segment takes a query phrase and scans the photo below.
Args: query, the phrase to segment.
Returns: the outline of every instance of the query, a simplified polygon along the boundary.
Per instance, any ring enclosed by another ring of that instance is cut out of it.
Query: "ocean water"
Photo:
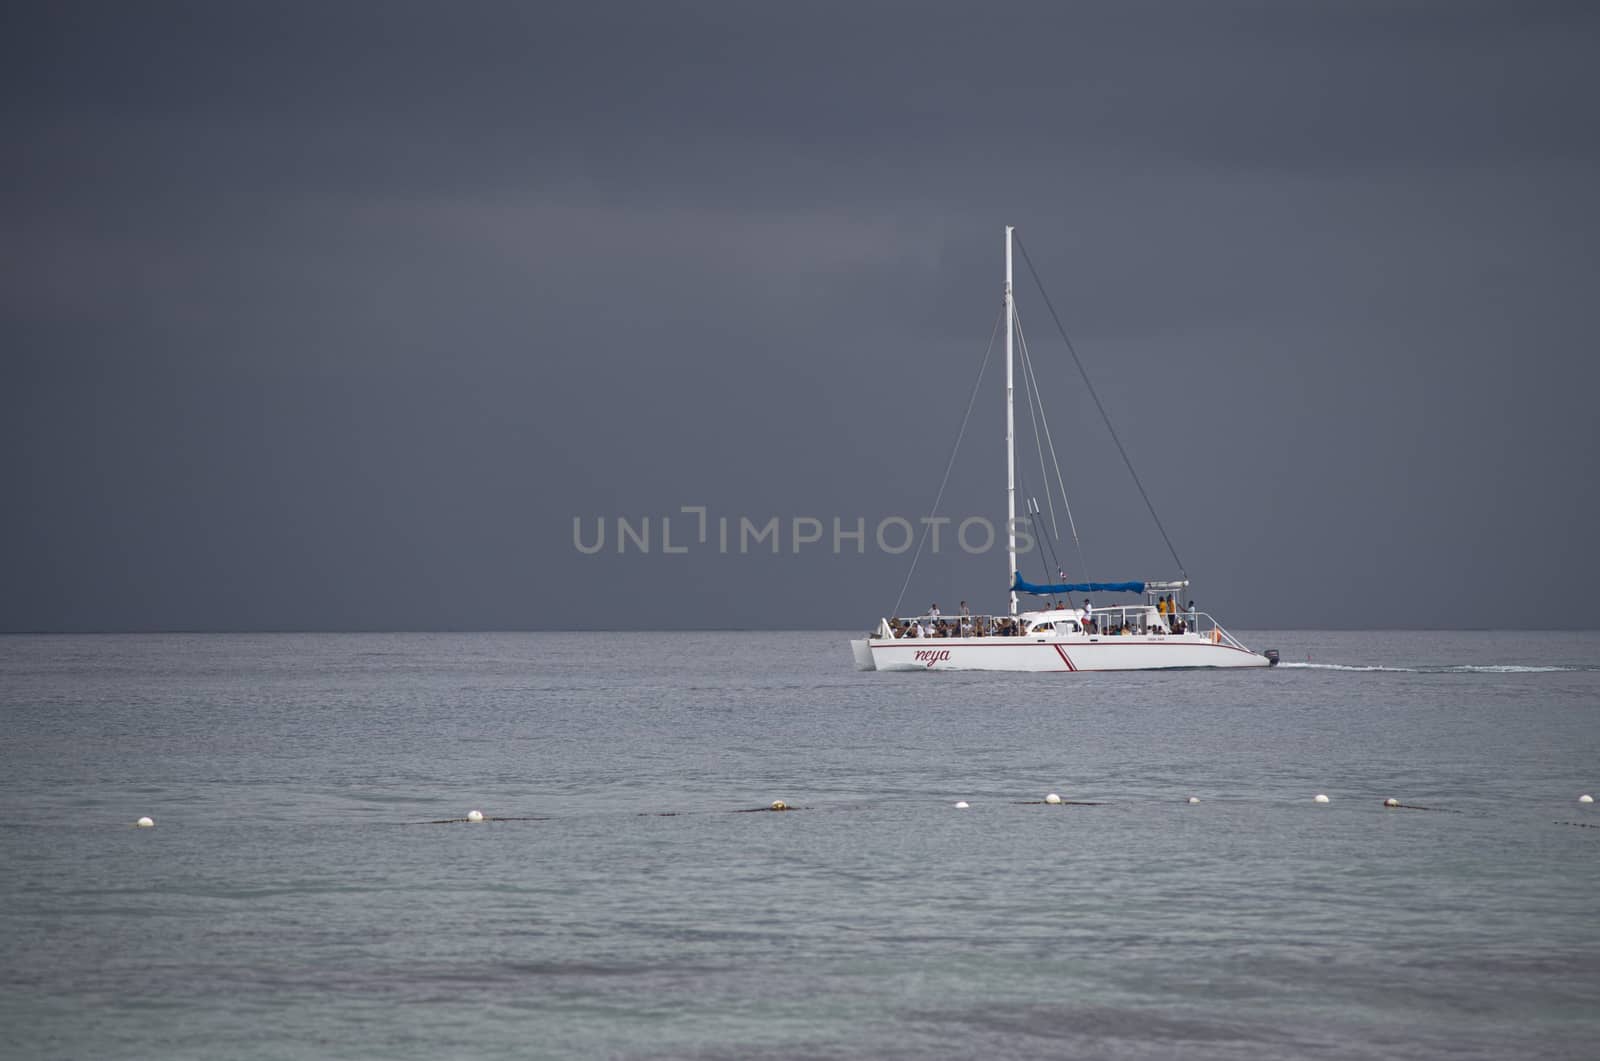
[[[1593,1058],[1600,1055],[1600,814],[1577,795],[1600,790],[1600,633],[1313,633],[1249,633],[1247,642],[1283,651],[1274,671],[1050,675],[858,674],[841,632],[0,637],[0,1056],[24,1058]],[[797,810],[745,813],[780,798]],[[473,807],[500,821],[457,822]]]

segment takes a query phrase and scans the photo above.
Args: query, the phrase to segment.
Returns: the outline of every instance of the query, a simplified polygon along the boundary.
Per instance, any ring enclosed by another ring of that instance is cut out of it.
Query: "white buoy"
[[[1594,797],[1589,794],[1582,794],[1577,801],[1584,804],[1592,804],[1594,801]]]
[[[782,800],[776,800],[770,805],[770,809],[774,811],[782,811],[788,809],[787,804]]]
[[[1187,804],[1197,804],[1201,802],[1199,798],[1195,796],[1190,796],[1187,800]]]
[[[1399,802],[1396,798],[1387,798],[1383,802],[1383,807],[1393,808],[1401,806]]]
[[[477,823],[484,821],[484,816],[481,810],[474,809],[469,811],[466,817],[469,822]]]
[[[965,801],[959,801],[954,804],[954,809],[969,809],[969,804]]]
[[[1054,805],[1062,803],[1061,797],[1056,793],[1052,792],[1047,794],[1044,801],[1047,804]]]
[[[1320,804],[1327,804],[1330,802],[1329,797],[1325,794],[1318,794],[1314,796],[1314,802]]]
[[[155,824],[154,820],[148,816],[143,816],[136,821],[135,826],[142,828],[153,828]]]

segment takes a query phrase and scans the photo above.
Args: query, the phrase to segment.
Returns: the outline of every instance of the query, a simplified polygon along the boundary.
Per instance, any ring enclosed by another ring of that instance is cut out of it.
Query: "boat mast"
[[[1017,540],[1016,536],[1013,371],[1014,306],[1012,284],[1012,226],[1006,226],[1004,301],[1005,305],[1006,405],[1007,485],[1008,520],[1007,525],[1008,557],[1007,585],[1012,588],[1009,594],[1010,615],[1015,616],[1018,610],[1018,600],[1014,585],[1015,574],[1017,570]]]

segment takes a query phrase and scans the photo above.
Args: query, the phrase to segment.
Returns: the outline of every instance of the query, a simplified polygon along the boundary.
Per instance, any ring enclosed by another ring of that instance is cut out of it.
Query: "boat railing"
[[[1128,635],[1139,636],[1159,631],[1158,636],[1177,636],[1177,623],[1182,622],[1182,633],[1246,651],[1250,650],[1206,612],[1179,611],[1170,615],[1160,614],[1158,622],[1150,622],[1152,608],[1144,605],[1092,607],[1093,632],[1084,631],[1092,637],[1122,636],[1124,626]],[[929,637],[976,636],[988,637],[1025,636],[1015,618],[1008,615],[930,615],[891,618],[870,635],[874,638],[882,638],[886,627],[894,640],[916,636],[909,633],[911,625],[922,626]],[[1078,612],[1062,613],[1077,623]],[[1050,620],[1040,617],[1034,624]],[[942,623],[945,634],[938,633]]]
[[[980,636],[1001,636],[997,631],[1013,617],[1006,615],[926,615],[894,618],[886,621],[890,627],[909,629],[911,625],[921,626],[933,636],[940,636],[932,632],[943,626],[946,630],[953,629],[959,631],[964,627]],[[896,637],[906,637],[906,633],[896,633]]]
[[[1173,632],[1178,622],[1183,623],[1183,633],[1199,635],[1202,639],[1224,644],[1247,651],[1246,646],[1225,629],[1209,613],[1181,609],[1171,613],[1157,612],[1157,623],[1164,623],[1169,633]],[[1147,605],[1092,606],[1090,617],[1100,633],[1107,634],[1126,626],[1135,634],[1146,633],[1151,629],[1150,613],[1156,609]]]
[[[1218,623],[1210,616],[1204,613],[1198,613],[1211,623],[1210,634],[1211,640],[1244,651],[1250,651],[1246,646]]]
[[[942,637],[965,636],[994,637],[1024,636],[1019,618],[1008,615],[982,615],[931,615],[900,617],[886,620],[871,636],[882,639],[886,626],[895,640],[917,636],[909,632],[912,625],[923,627],[925,637]]]

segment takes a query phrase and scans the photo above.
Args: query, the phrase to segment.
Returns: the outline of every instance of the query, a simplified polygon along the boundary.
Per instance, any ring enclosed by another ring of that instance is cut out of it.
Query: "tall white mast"
[[[1005,226],[1005,320],[1007,484],[1008,519],[1007,524],[1008,556],[1007,585],[1012,587],[1017,565],[1017,540],[1015,524],[1015,457],[1014,434],[1013,367],[1014,306],[1012,284],[1012,226]],[[1013,587],[1009,595],[1010,614],[1016,616],[1018,608],[1017,593]]]

